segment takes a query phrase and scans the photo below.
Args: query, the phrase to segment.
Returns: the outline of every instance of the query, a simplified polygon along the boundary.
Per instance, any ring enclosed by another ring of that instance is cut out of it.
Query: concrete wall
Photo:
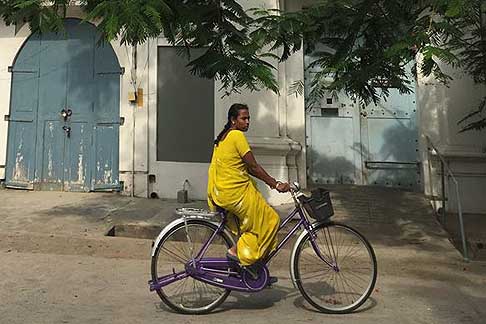
[[[459,133],[461,127],[458,123],[466,114],[476,109],[482,99],[486,94],[486,86],[475,84],[469,76],[457,70],[444,66],[444,70],[455,79],[447,87],[441,84],[432,77],[419,77],[417,88],[419,112],[420,151],[424,174],[424,191],[427,195],[436,196],[441,196],[441,175],[439,159],[435,151],[430,150],[430,144],[426,142],[428,137],[437,150],[444,158],[458,182],[463,212],[470,213],[486,213],[486,150],[486,131],[472,131]],[[451,178],[447,178],[446,183],[447,210],[451,212],[457,212],[457,201],[454,183]],[[441,206],[439,201],[434,202],[436,209]]]

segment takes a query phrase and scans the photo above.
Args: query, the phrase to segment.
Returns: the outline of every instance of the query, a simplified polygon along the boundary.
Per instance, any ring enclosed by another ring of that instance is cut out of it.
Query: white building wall
[[[149,71],[148,69],[149,49],[152,45],[152,41],[137,47],[137,69],[133,70],[132,54],[133,48],[129,46],[121,46],[112,44],[118,56],[123,58],[124,63],[125,72],[122,83],[125,90],[121,95],[121,116],[125,118],[125,123],[120,129],[120,181],[123,181],[123,193],[127,195],[142,197],[147,197],[148,193],[148,186],[149,151],[149,106],[148,102],[154,96],[147,92]],[[143,105],[140,106],[136,103],[128,101],[130,93],[136,92],[139,87],[143,90]]]
[[[248,139],[258,162],[274,177],[283,181],[299,181],[302,185],[306,186],[305,163],[305,128],[304,97],[288,96],[286,89],[295,80],[303,80],[303,53],[296,53],[291,59],[284,63],[273,62],[277,68],[276,73],[281,89],[280,97],[270,91],[244,92],[223,97],[223,93],[219,91],[221,84],[215,81],[215,138],[227,121],[227,112],[231,104],[237,102],[249,105],[251,117],[250,129],[247,134]],[[152,192],[160,197],[171,198],[176,198],[178,190],[182,189],[184,181],[188,180],[189,199],[205,199],[207,190],[207,177],[208,163],[188,163],[156,161],[156,146],[157,126],[153,121],[157,121],[157,46],[165,46],[169,44],[162,38],[158,38],[156,47],[154,41],[149,42],[148,61],[148,85],[147,93],[151,94],[148,99],[149,159],[149,174],[155,176],[155,181],[147,184],[149,196]],[[259,188],[272,205],[290,202],[290,196],[279,194],[274,190],[270,190],[265,184],[259,181]],[[279,0],[262,0],[258,1],[245,1],[243,5],[247,8],[259,7],[274,8],[280,8]]]
[[[420,153],[423,164],[424,184],[424,192],[428,195],[440,197],[442,192],[440,164],[437,156],[428,149],[427,136],[444,158],[458,182],[463,213],[486,213],[486,131],[471,131],[459,133],[462,126],[457,123],[470,111],[476,110],[481,100],[486,94],[486,86],[475,84],[471,78],[460,71],[446,67],[442,68],[455,79],[446,87],[430,77],[419,77],[417,88],[419,112]],[[446,207],[449,212],[457,212],[457,201],[454,184],[450,178],[446,178],[446,196],[448,200]],[[442,206],[440,200],[434,202],[436,209]]]

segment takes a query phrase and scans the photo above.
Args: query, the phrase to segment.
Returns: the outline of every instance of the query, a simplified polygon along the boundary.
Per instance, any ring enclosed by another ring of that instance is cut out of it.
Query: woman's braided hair
[[[214,141],[214,145],[218,145],[224,134],[230,129],[232,122],[232,118],[235,119],[238,117],[239,111],[244,109],[247,110],[249,109],[247,105],[246,104],[234,103],[236,104],[232,104],[228,111],[228,119],[226,124],[225,124],[223,129],[219,134]]]

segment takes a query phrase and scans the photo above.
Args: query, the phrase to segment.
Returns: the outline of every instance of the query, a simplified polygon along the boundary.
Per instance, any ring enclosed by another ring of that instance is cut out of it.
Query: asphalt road
[[[456,252],[440,253],[436,251],[421,250],[415,246],[391,248],[375,244],[379,265],[379,275],[376,287],[370,300],[355,313],[346,315],[330,315],[318,313],[306,303],[291,283],[287,269],[288,251],[284,251],[271,267],[272,274],[279,276],[279,282],[272,288],[256,294],[232,293],[225,303],[210,315],[192,316],[176,314],[167,309],[155,293],[149,292],[147,284],[150,268],[148,257],[144,258],[127,254],[115,257],[101,248],[89,255],[85,253],[73,254],[61,239],[54,236],[50,253],[27,251],[35,246],[35,242],[25,243],[26,238],[13,237],[3,233],[0,237],[0,323],[10,324],[23,323],[241,323],[297,323],[301,322],[354,323],[486,323],[486,263],[464,264]],[[113,238],[111,246],[124,246],[126,250],[141,249],[140,240]],[[80,246],[94,242],[80,240],[71,244]]]

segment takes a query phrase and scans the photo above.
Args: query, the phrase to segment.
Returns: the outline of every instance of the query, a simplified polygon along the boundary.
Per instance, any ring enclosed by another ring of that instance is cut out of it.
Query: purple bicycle
[[[277,248],[249,269],[240,266],[237,262],[227,259],[226,252],[236,242],[225,226],[228,214],[223,210],[214,213],[199,209],[183,208],[176,210],[182,216],[165,227],[155,241],[152,252],[150,290],[155,290],[165,304],[179,313],[192,314],[208,313],[220,305],[228,296],[231,290],[246,292],[259,292],[270,285],[270,276],[267,264],[299,229],[303,228],[293,247],[290,263],[291,279],[306,300],[317,309],[325,313],[342,314],[352,312],[363,304],[373,291],[377,275],[377,265],[374,251],[367,239],[352,227],[329,220],[333,213],[329,192],[320,189],[315,191],[308,197],[302,193],[297,183],[294,183],[291,194],[295,203],[295,208],[280,225],[279,231],[298,215],[299,219],[282,240],[278,243]],[[310,217],[318,220],[311,223]]]

